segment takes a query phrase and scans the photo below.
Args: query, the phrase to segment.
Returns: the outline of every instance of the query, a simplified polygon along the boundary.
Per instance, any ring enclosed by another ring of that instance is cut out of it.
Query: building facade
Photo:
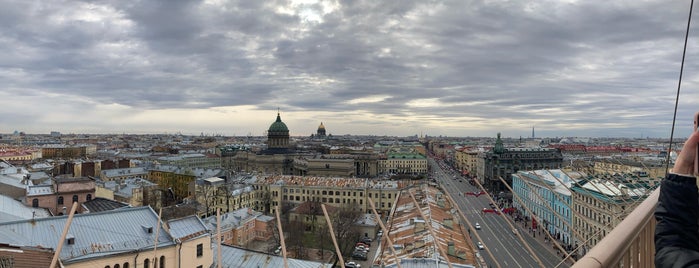
[[[512,182],[511,174],[515,173],[521,170],[556,169],[560,169],[562,165],[563,157],[561,153],[558,149],[548,148],[504,148],[503,143],[498,132],[496,143],[492,150],[482,153],[479,158],[477,178],[482,185],[491,192],[510,192],[500,178],[511,186]]]

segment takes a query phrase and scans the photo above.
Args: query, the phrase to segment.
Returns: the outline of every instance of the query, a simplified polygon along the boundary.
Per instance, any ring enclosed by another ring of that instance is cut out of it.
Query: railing
[[[656,222],[654,216],[654,212],[657,204],[660,189],[658,187],[618,225],[585,255],[573,265],[574,268],[631,267],[654,267],[654,257],[655,253],[654,240],[654,234]]]

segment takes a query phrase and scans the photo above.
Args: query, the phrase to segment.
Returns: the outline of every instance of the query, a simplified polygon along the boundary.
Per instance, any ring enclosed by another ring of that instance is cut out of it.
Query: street
[[[432,177],[449,193],[473,227],[477,222],[482,229],[476,231],[480,237],[485,248],[489,250],[493,257],[484,250],[479,250],[480,254],[484,257],[489,267],[516,267],[555,267],[561,262],[562,258],[556,255],[550,244],[544,244],[542,234],[536,233],[536,238],[530,233],[529,229],[524,227],[521,222],[515,223],[508,214],[497,214],[492,212],[484,213],[484,209],[491,210],[491,201],[486,194],[464,194],[468,193],[476,193],[481,191],[479,187],[468,183],[468,179],[463,177],[458,173],[443,163],[438,163],[436,159],[428,158]],[[518,236],[522,237],[540,260],[541,264],[535,259],[527,248],[520,240]],[[516,231],[509,225],[504,217],[508,217],[514,225]],[[478,242],[477,236],[470,234],[474,244]],[[557,267],[570,267],[569,263],[564,263]]]

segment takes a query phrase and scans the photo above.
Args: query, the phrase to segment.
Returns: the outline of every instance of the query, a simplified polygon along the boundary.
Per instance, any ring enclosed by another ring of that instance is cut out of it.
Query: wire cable
[[[670,142],[667,153],[666,160],[666,165],[665,172],[667,176],[669,170],[670,156],[672,151],[672,147],[675,127],[677,112],[681,86],[684,66],[686,54],[689,32],[691,23],[692,12],[693,8],[693,0],[690,2],[690,6],[685,36],[684,45],[682,58],[680,71],[678,85],[676,95],[673,117],[670,138]]]

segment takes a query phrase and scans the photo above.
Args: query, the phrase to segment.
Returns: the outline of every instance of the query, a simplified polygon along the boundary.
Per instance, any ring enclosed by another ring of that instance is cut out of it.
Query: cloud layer
[[[0,133],[12,132],[47,133],[53,130],[68,133],[201,133],[231,135],[262,135],[274,120],[278,108],[293,135],[310,135],[322,121],[331,134],[494,136],[498,131],[509,137],[529,136],[534,125],[538,136],[582,136],[669,137],[690,4],[683,1],[317,1],[210,1],[3,1],[0,5],[0,104]],[[699,41],[690,33],[678,112],[677,135],[686,135],[691,128],[691,115],[698,110]]]

